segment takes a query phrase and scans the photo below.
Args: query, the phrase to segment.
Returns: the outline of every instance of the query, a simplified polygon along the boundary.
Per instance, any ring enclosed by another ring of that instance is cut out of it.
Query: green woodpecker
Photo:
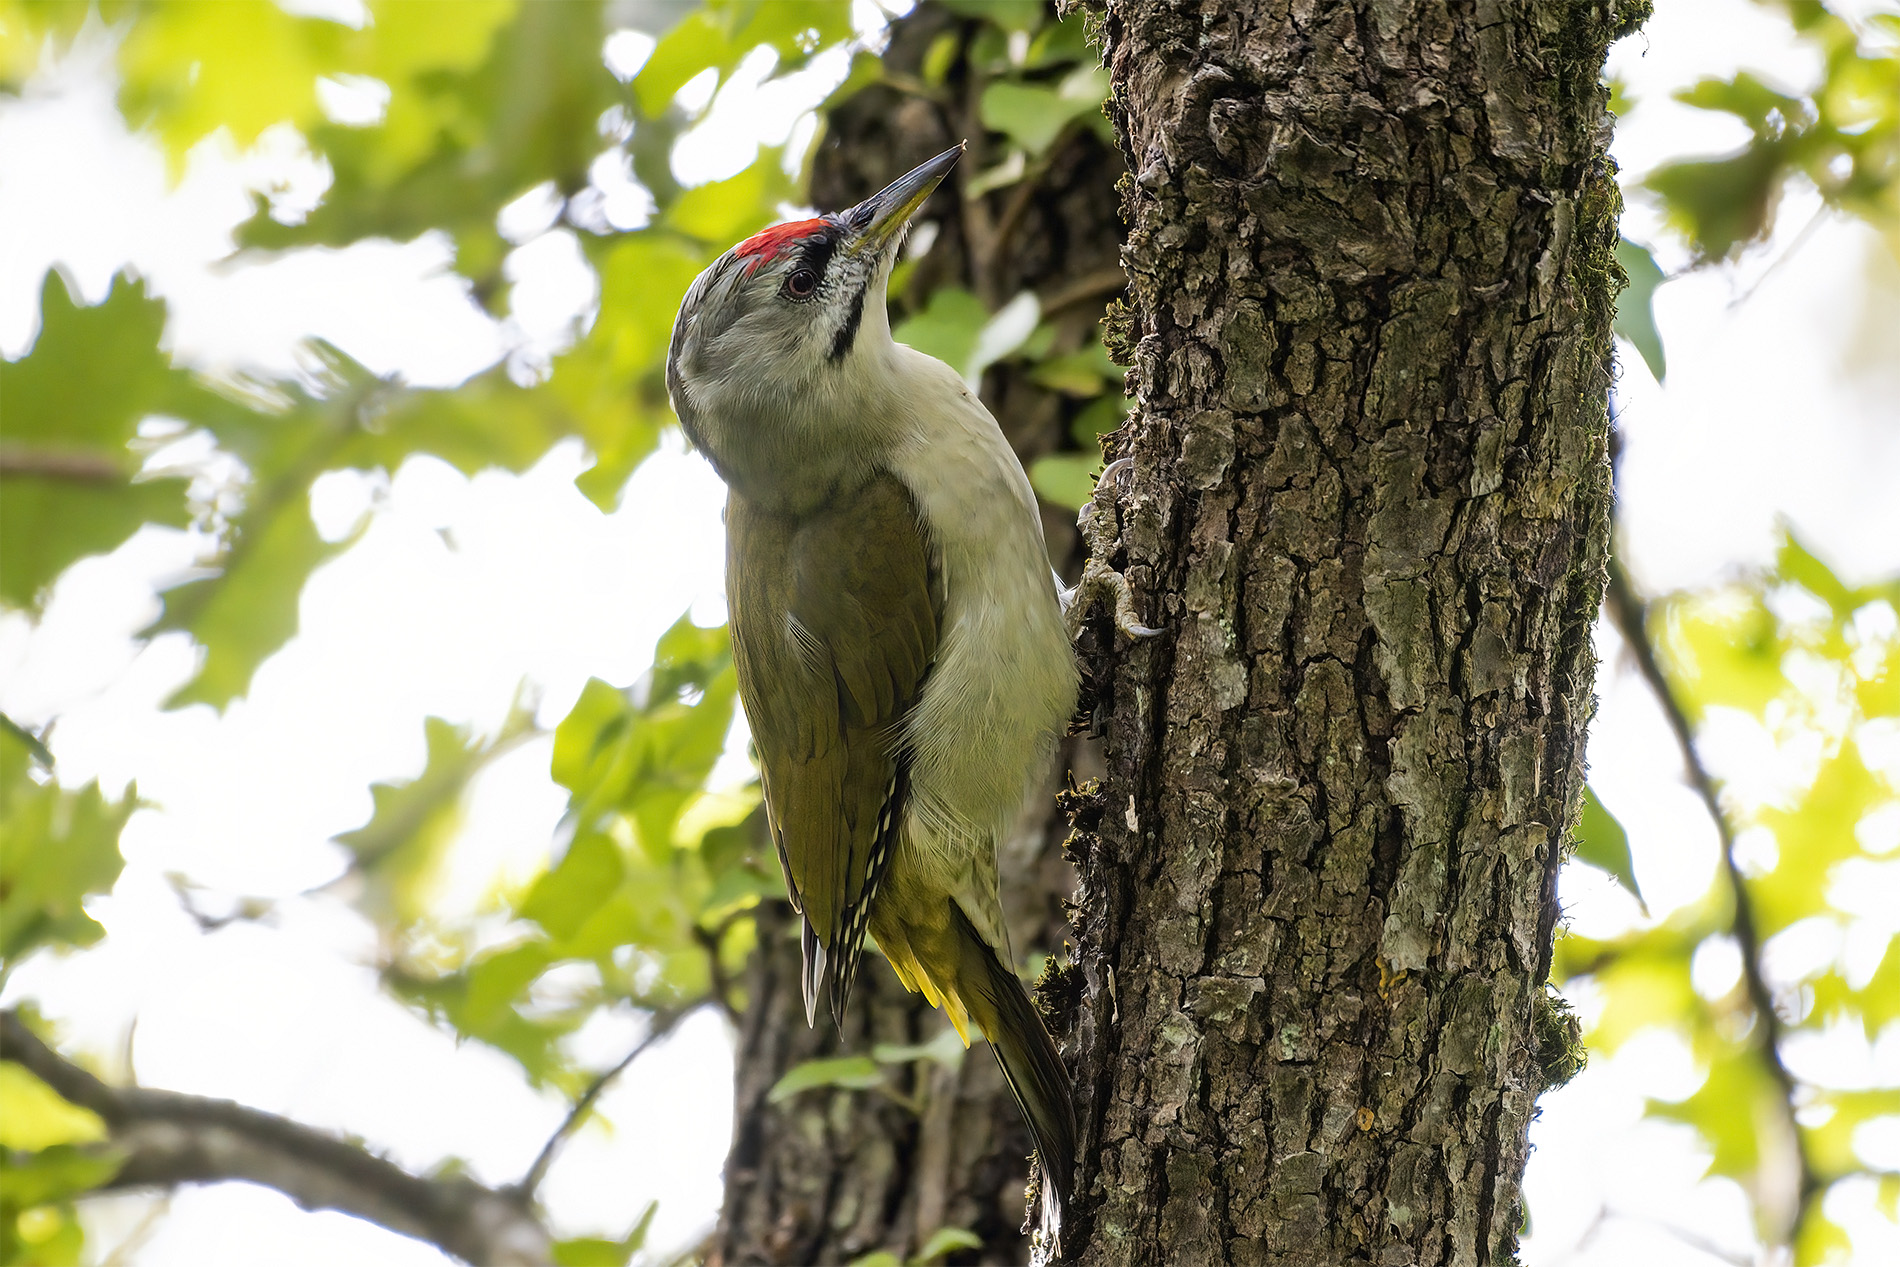
[[[960,157],[961,146],[930,160],[850,210],[766,229],[723,254],[689,288],[675,323],[667,369],[671,400],[687,434],[727,482],[727,597],[739,692],[756,743],[768,815],[791,900],[803,916],[804,998],[809,1023],[822,993],[841,1023],[867,928],[905,985],[945,1010],[967,1046],[971,1020],[991,1042],[1032,1134],[1043,1170],[1041,1228],[1055,1241],[1074,1166],[1075,1124],[1067,1074],[1015,967],[998,892],[997,847],[1047,763],[1076,703],[1079,675],[1029,481],[994,419],[951,366],[892,340],[886,302],[887,281],[910,218]]]

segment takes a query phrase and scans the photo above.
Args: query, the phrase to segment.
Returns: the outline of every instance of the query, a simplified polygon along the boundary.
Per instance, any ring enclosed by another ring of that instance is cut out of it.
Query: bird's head
[[[689,288],[676,319],[667,365],[667,383],[674,407],[690,438],[731,478],[736,446],[775,448],[774,438],[756,430],[782,427],[814,411],[848,414],[861,388],[878,375],[890,340],[885,291],[894,261],[911,218],[961,156],[960,145],[918,166],[873,196],[844,211],[771,227],[733,247],[711,264]]]

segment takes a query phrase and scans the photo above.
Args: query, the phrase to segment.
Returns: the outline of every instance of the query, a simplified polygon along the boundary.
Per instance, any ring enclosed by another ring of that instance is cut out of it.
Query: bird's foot
[[[1091,556],[1077,585],[1067,593],[1065,601],[1065,621],[1071,641],[1077,640],[1090,615],[1098,603],[1107,602],[1112,610],[1116,628],[1131,638],[1142,639],[1156,637],[1163,630],[1142,624],[1135,610],[1133,593],[1126,577]]]
[[[1143,639],[1158,636],[1163,630],[1143,624],[1136,613],[1133,592],[1125,576],[1108,565],[1117,545],[1112,519],[1105,523],[1093,500],[1081,510],[1077,524],[1088,550],[1088,557],[1077,585],[1061,594],[1066,626],[1072,642],[1076,641],[1097,603],[1108,602],[1117,629],[1130,638]],[[1098,491],[1104,484],[1112,485],[1133,460],[1125,457],[1106,465],[1097,482]]]

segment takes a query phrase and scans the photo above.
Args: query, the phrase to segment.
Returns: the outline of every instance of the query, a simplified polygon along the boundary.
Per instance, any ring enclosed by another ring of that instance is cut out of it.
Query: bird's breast
[[[1073,710],[1080,677],[1059,611],[1035,500],[1026,476],[995,422],[948,368],[931,361],[943,374],[926,378],[915,396],[916,425],[896,456],[894,471],[915,497],[940,567],[944,590],[944,622],[939,652],[906,730],[913,756],[912,787],[918,814],[942,827],[991,836],[1016,816],[1031,781],[1040,774]]]

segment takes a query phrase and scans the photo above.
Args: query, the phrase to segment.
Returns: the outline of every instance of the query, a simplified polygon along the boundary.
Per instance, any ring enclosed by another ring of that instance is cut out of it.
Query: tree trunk
[[[1600,65],[1620,19],[1603,6],[1535,0],[1452,8],[1416,0],[1109,0],[1103,17],[1117,130],[1134,175],[1124,188],[1136,413],[1114,442],[1130,467],[1098,488],[1093,513],[1119,528],[1117,557],[1156,640],[1116,644],[1102,702],[1108,764],[1084,845],[1078,1041],[1083,1141],[1071,1259],[1086,1264],[1482,1264],[1514,1262],[1527,1127],[1557,1053],[1540,1049],[1560,864],[1583,789],[1582,746],[1592,703],[1591,625],[1603,590],[1610,491],[1606,439],[1617,210]]]
[[[809,1060],[868,1054],[879,1044],[924,1043],[947,1026],[941,1015],[901,986],[874,950],[861,970],[842,1041],[826,1018],[808,1029],[801,999],[796,917],[781,903],[761,913],[759,947],[746,978],[748,1002],[737,1049],[735,1140],[727,1165],[725,1201],[709,1255],[713,1264],[841,1264],[880,1248],[908,1258],[940,1227],[974,1231],[983,1248],[949,1259],[996,1264],[1026,1262],[1030,1247],[1023,1231],[1030,1140],[993,1058],[979,1043],[954,1069],[927,1060],[892,1068],[892,1092],[816,1089],[774,1105],[767,1094],[788,1069]],[[943,190],[918,218],[939,222],[935,243],[911,276],[907,294],[918,305],[939,285],[967,286],[994,309],[1025,287],[1043,298],[1044,318],[1057,326],[1057,351],[1079,348],[1098,326],[1106,301],[1121,289],[1120,228],[1112,193],[1121,157],[1087,130],[1073,130],[1057,145],[1042,175],[972,202]],[[831,113],[813,174],[812,201],[823,209],[849,206],[921,161],[967,138],[971,148],[952,179],[965,183],[1000,159],[986,150],[974,81],[959,60],[953,64],[939,101],[887,86],[868,87]],[[1069,825],[1055,807],[1056,773],[1001,858],[1006,914],[1018,956],[1062,953],[1075,876],[1060,847]],[[1064,445],[1077,405],[1001,365],[986,376],[983,395],[1025,463]],[[927,48],[946,31],[967,45],[980,25],[931,4],[896,23],[884,64],[914,82]],[[1078,573],[1081,561],[1072,514],[1050,509],[1043,518],[1052,557]],[[1099,745],[1079,740],[1066,745],[1062,763],[1084,780],[1100,773]]]

